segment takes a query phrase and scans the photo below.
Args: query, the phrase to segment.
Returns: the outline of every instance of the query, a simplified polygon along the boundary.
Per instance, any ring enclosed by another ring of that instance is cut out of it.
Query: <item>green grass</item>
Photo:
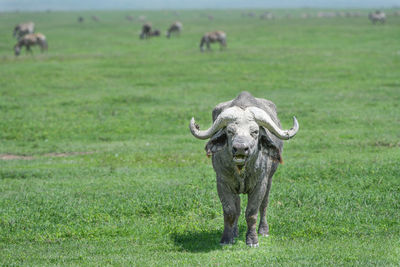
[[[144,15],[164,32],[168,25],[177,18],[170,11],[100,12],[1,13],[0,19],[0,154],[33,156],[33,160],[0,160],[0,265],[130,265],[141,266],[164,265],[321,266],[359,265],[398,266],[400,262],[400,56],[399,17],[389,17],[386,25],[371,25],[367,18],[281,19],[270,21],[241,17],[241,11],[180,11],[185,30],[179,38],[138,40],[141,23],[124,20],[126,14]],[[220,247],[218,243],[223,229],[222,209],[216,192],[215,175],[203,149],[205,142],[194,139],[187,128],[193,115],[204,129],[211,124],[211,109],[220,102],[232,99],[242,90],[248,90],[254,95],[272,100],[276,104],[284,129],[291,126],[291,117],[296,114],[301,129],[294,139],[285,143],[283,158],[285,162],[275,174],[268,213],[271,237],[260,239],[260,249],[246,247],[244,213],[240,218],[240,236],[234,246]],[[33,55],[13,56],[12,28],[17,22],[35,20],[38,32],[46,34],[49,44],[48,54],[40,54],[36,47]],[[222,29],[228,33],[228,49],[222,53],[215,44],[211,53],[200,53],[198,46],[203,32]],[[92,152],[55,158],[51,153],[67,153]],[[94,13],[102,20],[96,24],[88,18]],[[78,14],[87,17],[82,25],[77,23]],[[289,12],[300,14],[301,10],[278,10],[283,14]],[[204,14],[214,14],[215,21],[208,21]]]

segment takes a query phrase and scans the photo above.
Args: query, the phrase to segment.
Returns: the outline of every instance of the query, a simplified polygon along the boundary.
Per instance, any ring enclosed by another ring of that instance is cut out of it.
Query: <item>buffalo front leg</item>
[[[238,220],[240,216],[241,211],[240,202],[240,196],[238,195],[234,195],[235,199],[236,213],[235,221],[234,222],[234,227],[233,231],[234,237],[238,237],[239,235],[238,224]]]
[[[266,183],[262,183],[257,185],[255,189],[248,195],[248,204],[246,210],[247,233],[246,234],[246,245],[253,247],[258,247],[258,238],[256,230],[257,223],[257,219],[258,211],[260,207],[266,191],[267,185]]]
[[[233,244],[235,235],[238,234],[237,222],[240,212],[240,199],[238,200],[239,196],[231,192],[223,183],[217,182],[217,189],[220,200],[222,204],[224,217],[224,229],[222,237],[220,243],[222,245]],[[236,206],[239,205],[239,208]]]
[[[261,203],[259,211],[260,211],[260,221],[258,229],[258,234],[262,235],[263,236],[269,236],[269,228],[266,217],[266,213],[268,204],[269,192],[271,187],[272,177],[270,177],[264,197]]]

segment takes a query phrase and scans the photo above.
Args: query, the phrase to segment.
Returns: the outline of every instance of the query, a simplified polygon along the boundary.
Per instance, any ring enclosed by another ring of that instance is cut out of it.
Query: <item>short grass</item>
[[[400,259],[400,17],[389,17],[386,25],[371,25],[365,16],[356,18],[299,19],[300,10],[278,10],[279,14],[294,13],[294,18],[269,21],[241,16],[240,10],[212,11],[179,11],[180,17],[169,11],[0,13],[0,154],[33,156],[32,160],[0,160],[0,265],[109,265],[159,266],[172,265],[311,266],[364,265],[399,266]],[[215,175],[203,149],[205,142],[193,138],[188,129],[189,120],[193,115],[204,129],[211,124],[211,109],[220,102],[232,99],[242,90],[248,90],[255,96],[269,99],[276,103],[284,129],[291,126],[291,116],[296,115],[300,123],[300,131],[294,139],[285,143],[283,158],[285,162],[275,173],[268,214],[271,236],[260,240],[260,248],[252,249],[245,245],[245,214],[240,217],[240,236],[234,246],[220,247],[218,243],[223,229],[222,209],[215,189]],[[13,56],[12,28],[17,22],[35,20],[38,32],[46,34],[49,44],[49,53],[41,55],[36,48],[33,55]],[[139,40],[140,22],[128,22],[124,17],[129,14],[135,16],[146,15],[155,27],[164,31],[171,22],[178,19],[185,25],[181,37]],[[228,33],[228,49],[221,53],[215,44],[211,53],[200,53],[198,46],[203,32],[222,29]],[[52,153],[67,153],[91,152],[55,158]],[[76,21],[79,14],[87,19],[82,25]],[[97,23],[89,19],[95,14],[101,19]],[[214,14],[214,21],[207,20],[206,14]]]

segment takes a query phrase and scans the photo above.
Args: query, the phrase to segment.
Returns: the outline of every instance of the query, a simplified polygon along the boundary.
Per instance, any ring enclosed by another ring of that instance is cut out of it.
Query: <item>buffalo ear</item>
[[[259,143],[264,152],[275,161],[279,162],[283,165],[283,160],[281,154],[283,143],[283,142],[264,129],[263,127],[260,127],[260,132]]]
[[[213,135],[207,143],[205,147],[206,152],[208,157],[209,157],[213,154],[223,149],[226,145],[227,141],[227,137],[225,133],[225,129],[222,129],[217,132],[217,133]]]

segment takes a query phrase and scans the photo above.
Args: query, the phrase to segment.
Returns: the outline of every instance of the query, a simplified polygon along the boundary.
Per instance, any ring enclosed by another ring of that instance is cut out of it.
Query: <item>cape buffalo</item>
[[[24,23],[21,23],[17,25],[14,27],[13,36],[17,38],[18,39],[22,38],[24,35],[34,33],[35,24],[32,22],[28,22]]]
[[[20,53],[23,46],[25,46],[28,52],[32,52],[30,48],[32,46],[36,45],[40,46],[42,52],[48,49],[48,45],[46,39],[46,38],[43,34],[39,33],[34,33],[36,34],[28,34],[22,37],[14,47],[15,54],[17,57]]]
[[[212,162],[216,175],[218,195],[222,204],[224,219],[224,229],[220,243],[222,245],[234,243],[234,238],[238,236],[238,219],[241,212],[239,194],[248,194],[248,202],[245,214],[247,225],[246,244],[253,247],[258,245],[258,238],[256,230],[258,210],[261,216],[258,230],[258,234],[269,235],[269,229],[266,218],[266,213],[269,192],[271,187],[272,177],[282,159],[281,155],[283,146],[282,140],[287,140],[294,137],[300,127],[295,117],[293,128],[289,130],[282,130],[280,122],[277,116],[276,107],[271,101],[253,97],[249,92],[242,92],[233,100],[218,104],[212,111],[213,124],[209,129],[201,131],[193,118],[191,119],[190,126],[191,133],[198,139],[210,139],[205,147],[208,156],[212,156]]]
[[[181,22],[177,21],[175,22],[171,25],[167,31],[167,38],[170,38],[171,34],[172,33],[176,32],[174,33],[180,34],[180,33],[183,28],[183,26]]]
[[[202,46],[206,45],[208,50],[210,50],[210,43],[219,42],[220,44],[220,49],[225,48],[226,46],[226,33],[222,31],[217,31],[213,32],[207,33],[202,37],[200,44],[200,49],[203,53],[204,51],[204,47]]]

